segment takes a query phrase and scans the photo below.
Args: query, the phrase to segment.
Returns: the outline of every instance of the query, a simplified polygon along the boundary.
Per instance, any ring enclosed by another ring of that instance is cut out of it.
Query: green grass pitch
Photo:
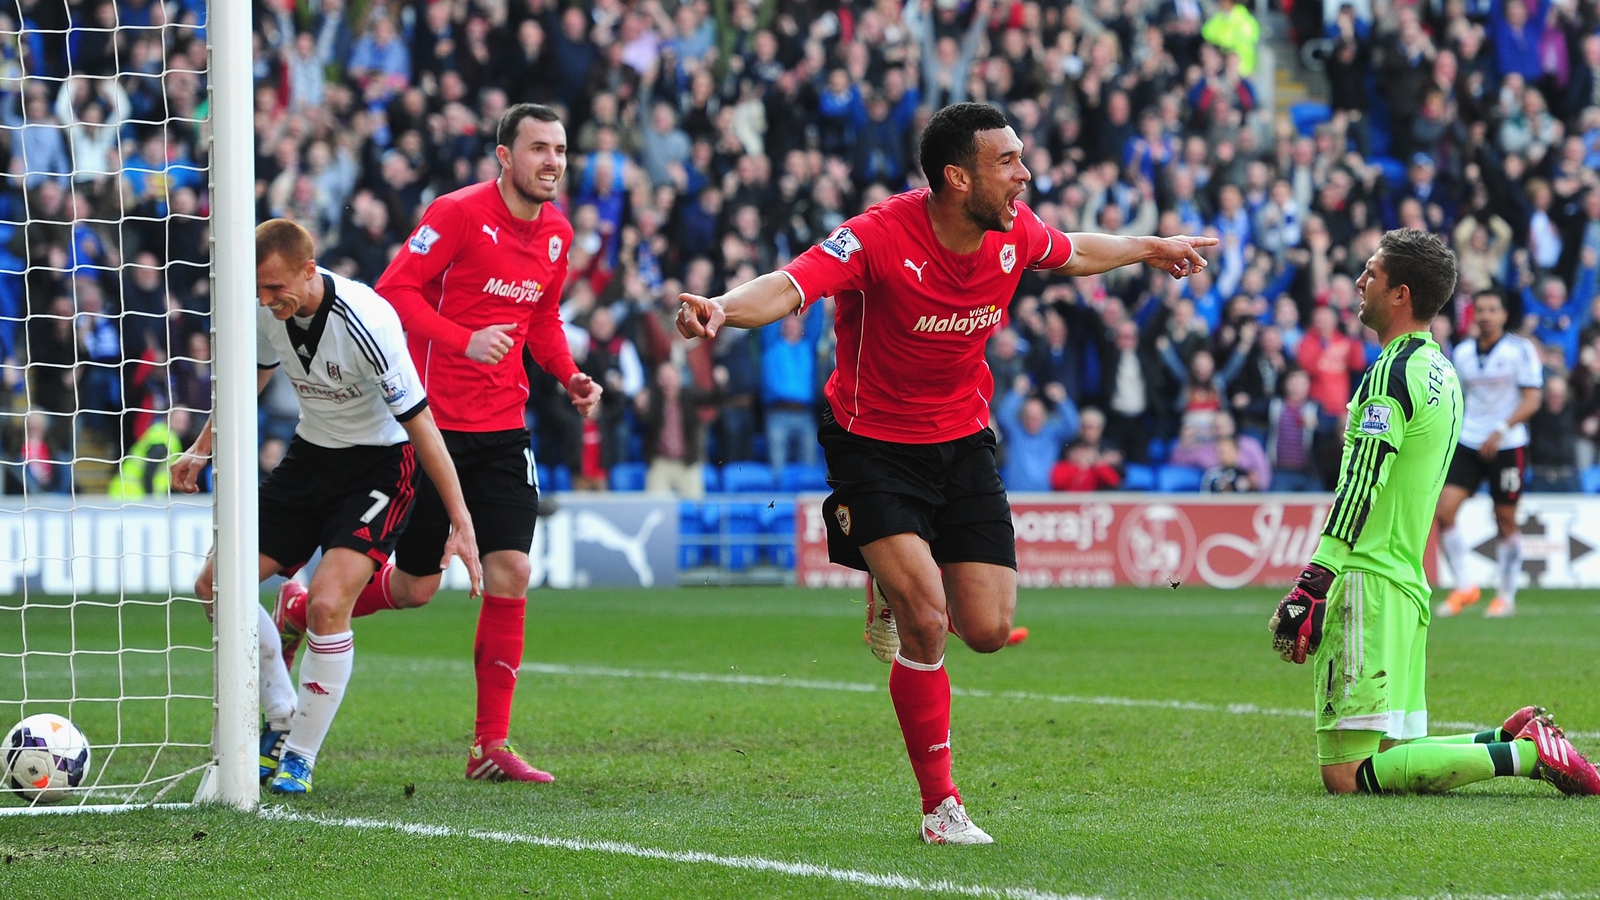
[[[262,816],[215,808],[65,816],[0,816],[0,895],[292,897],[501,896],[664,898],[829,897],[1546,897],[1600,896],[1600,801],[1566,799],[1539,782],[1503,779],[1436,797],[1326,797],[1315,772],[1308,669],[1281,663],[1271,651],[1265,624],[1277,591],[1182,589],[1024,591],[1017,620],[1033,632],[1027,643],[986,657],[952,646],[955,772],[973,818],[998,839],[992,848],[927,847],[919,841],[916,792],[885,687],[887,671],[862,645],[859,594],[778,588],[536,592],[528,605],[526,667],[519,684],[513,734],[532,761],[558,774],[553,786],[482,784],[462,778],[474,702],[470,654],[477,604],[449,594],[425,609],[358,620],[355,676],[317,768],[314,794],[294,802],[265,797]],[[1489,622],[1476,612],[1432,626],[1429,689],[1435,733],[1454,723],[1492,723],[1527,702],[1548,705],[1585,750],[1600,751],[1600,604],[1592,594],[1526,591],[1517,619]],[[0,697],[15,696],[16,672],[0,671]],[[204,634],[204,624],[173,621],[174,634]],[[29,621],[30,639],[39,642],[43,619]],[[100,625],[79,620],[80,641]]]

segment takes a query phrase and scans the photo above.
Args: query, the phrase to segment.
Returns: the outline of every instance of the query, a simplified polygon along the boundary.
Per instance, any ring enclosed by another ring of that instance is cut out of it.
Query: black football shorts
[[[452,457],[477,540],[480,557],[502,549],[529,553],[538,517],[538,486],[529,433],[525,428],[495,432],[442,431],[444,442]],[[403,571],[416,576],[436,575],[449,533],[449,518],[436,488],[424,472],[419,479],[416,512],[396,548],[396,565]]]
[[[344,547],[368,555],[380,566],[387,561],[412,514],[417,488],[418,467],[414,448],[409,442],[388,446],[321,447],[294,436],[283,459],[259,489],[259,551],[289,571],[307,562],[318,548]]]
[[[1466,490],[1469,494],[1476,492],[1486,478],[1493,504],[1499,506],[1516,505],[1522,491],[1526,457],[1526,447],[1499,450],[1493,462],[1485,460],[1477,450],[1458,444],[1447,472],[1446,483]]]

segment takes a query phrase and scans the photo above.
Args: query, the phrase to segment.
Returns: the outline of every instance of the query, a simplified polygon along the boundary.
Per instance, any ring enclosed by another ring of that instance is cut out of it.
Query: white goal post
[[[18,5],[0,8],[0,150],[12,154],[10,174],[0,174],[0,450],[0,739],[24,716],[55,712],[78,723],[91,745],[89,774],[56,805],[30,803],[0,786],[0,814],[220,803],[250,811],[259,801],[257,414],[255,355],[253,62],[250,2],[210,0],[197,22],[198,3],[157,3],[150,22],[91,20],[100,4],[67,5],[60,21],[20,18]],[[211,494],[173,495],[165,475],[182,421],[203,422],[208,404],[215,417]],[[214,623],[209,627],[192,584],[213,542],[217,552]],[[143,281],[156,281],[154,307],[129,300]],[[171,78],[193,86],[182,103],[167,95]],[[179,367],[193,375],[186,395],[176,388]],[[209,161],[208,172],[183,154],[186,148]],[[132,382],[164,385],[134,395]],[[91,353],[98,335],[105,357]]]

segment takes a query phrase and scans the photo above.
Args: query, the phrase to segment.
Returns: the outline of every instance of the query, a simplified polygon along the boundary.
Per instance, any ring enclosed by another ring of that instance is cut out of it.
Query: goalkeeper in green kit
[[[1286,661],[1313,664],[1318,760],[1329,793],[1434,793],[1499,776],[1522,776],[1546,780],[1567,794],[1600,794],[1600,774],[1567,740],[1539,706],[1517,710],[1501,727],[1480,733],[1428,737],[1424,683],[1430,591],[1422,565],[1438,496],[1461,428],[1462,393],[1450,359],[1430,337],[1429,325],[1456,289],[1456,257],[1439,238],[1421,230],[1401,229],[1385,234],[1358,281],[1361,321],[1378,333],[1384,349],[1350,400],[1338,487],[1317,550],[1270,621],[1275,647]]]

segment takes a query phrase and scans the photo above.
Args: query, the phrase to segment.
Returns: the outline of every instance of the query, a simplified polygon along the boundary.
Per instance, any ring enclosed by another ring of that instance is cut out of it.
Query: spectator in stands
[[[346,66],[348,76],[370,96],[386,97],[402,90],[409,84],[412,70],[411,54],[383,6],[373,6],[370,18],[370,30],[360,36],[355,42]]]
[[[1183,386],[1178,393],[1174,407],[1175,414],[1184,425],[1194,427],[1202,437],[1209,438],[1214,434],[1214,419],[1221,410],[1226,388],[1221,376],[1216,372],[1213,358],[1209,350],[1199,350],[1192,358],[1186,371],[1177,369],[1169,364],[1175,379],[1180,379]]]
[[[776,475],[790,461],[811,465],[817,463],[818,451],[814,410],[817,400],[817,346],[824,326],[822,304],[813,304],[803,317],[788,316],[761,329],[762,398],[765,412],[769,459]]]
[[[1066,319],[1058,310],[1050,309],[1044,313],[1044,332],[1030,349],[1027,370],[1033,382],[1046,390],[1051,385],[1056,385],[1076,402],[1081,396],[1078,354],[1070,342]]]
[[[184,450],[180,435],[190,430],[189,416],[186,410],[174,409],[163,419],[157,419],[138,439],[128,451],[108,487],[108,492],[113,499],[136,500],[151,496],[163,497],[170,491],[170,462]]]
[[[1201,481],[1202,491],[1210,493],[1241,493],[1252,492],[1258,489],[1254,482],[1251,474],[1240,465],[1238,447],[1232,439],[1222,439],[1216,442],[1217,462],[1203,473]]]
[[[1286,375],[1299,369],[1286,351],[1281,331],[1274,326],[1260,327],[1249,321],[1241,329],[1241,346],[1234,354],[1243,353],[1242,360],[1227,387],[1230,394],[1229,406],[1243,433],[1265,436],[1268,432],[1269,403],[1279,395]]]
[[[1524,315],[1523,332],[1536,339],[1542,344],[1562,349],[1567,369],[1577,364],[1579,338],[1591,300],[1595,297],[1596,273],[1592,266],[1581,271],[1576,288],[1570,295],[1566,283],[1556,276],[1545,277],[1539,284],[1539,293],[1536,299],[1531,287],[1524,287],[1522,293]]]
[[[61,458],[53,446],[50,437],[50,418],[40,412],[30,412],[26,418],[26,432],[20,455],[23,480],[26,492],[66,492],[69,488],[71,468]]]
[[[1458,257],[1459,280],[1468,291],[1488,289],[1503,281],[1502,275],[1512,244],[1512,228],[1505,220],[1491,212],[1486,220],[1471,216],[1462,218],[1453,231],[1453,245]]]
[[[78,367],[77,380],[81,408],[111,414],[112,416],[92,416],[89,425],[121,445],[113,415],[121,411],[121,385],[120,372],[122,360],[121,337],[117,318],[107,310],[97,281],[89,277],[75,281],[79,312],[75,318],[75,328],[78,340]]]
[[[1312,317],[1312,329],[1301,339],[1297,363],[1311,376],[1310,396],[1327,415],[1341,416],[1351,397],[1352,377],[1366,368],[1365,350],[1360,342],[1352,340],[1340,331],[1338,317],[1330,306],[1316,308]]]
[[[1206,470],[1217,465],[1219,447],[1223,441],[1229,441],[1235,446],[1236,464],[1251,474],[1253,484],[1257,490],[1268,490],[1272,482],[1272,470],[1262,444],[1252,436],[1237,434],[1236,424],[1231,415],[1221,411],[1211,419],[1209,432],[1204,424],[1187,424],[1181,432],[1178,446],[1174,448],[1169,460],[1171,464]]]
[[[1261,34],[1260,25],[1246,5],[1235,0],[1221,0],[1217,12],[1205,22],[1201,34],[1205,40],[1237,56],[1239,72],[1245,76],[1253,75],[1256,65],[1256,50]]]
[[[1531,476],[1529,490],[1545,492],[1577,492],[1581,490],[1577,464],[1577,424],[1575,411],[1571,403],[1568,379],[1561,374],[1550,374],[1545,377],[1543,403],[1528,422],[1529,436],[1528,453]]]
[[[1020,339],[1014,327],[1005,327],[997,330],[989,342],[985,358],[995,385],[1007,385],[1013,383],[1018,375],[1025,374],[1027,361],[1020,351]],[[1135,338],[1138,332],[1135,326]]]
[[[1310,378],[1304,371],[1296,369],[1284,377],[1282,396],[1273,398],[1269,403],[1268,410],[1266,454],[1272,473],[1269,490],[1289,492],[1322,490],[1313,454],[1313,445],[1319,424],[1320,412],[1315,402],[1309,398]]]
[[[1122,449],[1129,461],[1147,462],[1149,441],[1167,433],[1165,410],[1162,404],[1152,402],[1153,392],[1162,381],[1160,366],[1147,346],[1142,348],[1138,325],[1134,321],[1124,320],[1115,327],[1113,346],[1101,365],[1102,387],[1100,393],[1106,403],[1106,437],[1111,444]]]
[[[1121,459],[1116,453],[1102,453],[1085,441],[1075,441],[1068,446],[1065,459],[1055,465],[1050,472],[1050,488],[1057,491],[1086,492],[1115,489],[1121,485],[1121,474],[1115,463]]]
[[[652,492],[672,492],[685,499],[698,500],[705,494],[703,466],[706,460],[705,431],[700,411],[717,403],[717,392],[686,385],[677,365],[667,360],[656,367],[654,385],[639,394],[636,403],[645,423],[645,452],[648,463],[646,489]]]
[[[1032,381],[1024,374],[1016,379],[1011,389],[995,406],[995,419],[999,425],[1005,453],[1001,473],[1008,490],[1015,492],[1049,491],[1051,470],[1066,443],[1079,433],[1079,411],[1058,384],[1054,389],[1055,412],[1049,412],[1042,399],[1032,396]]]

